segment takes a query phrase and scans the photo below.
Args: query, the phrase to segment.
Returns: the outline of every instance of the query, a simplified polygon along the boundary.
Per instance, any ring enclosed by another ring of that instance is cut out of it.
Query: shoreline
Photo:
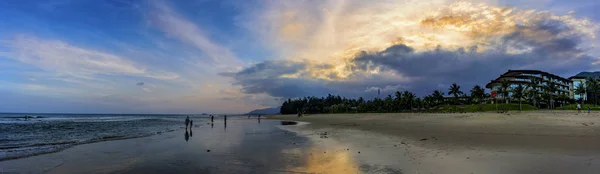
[[[226,126],[221,122],[215,122],[215,126],[203,125],[196,127],[191,131],[178,130],[154,136],[112,141],[106,141],[75,146],[59,152],[5,161],[0,162],[0,172],[35,173],[192,173],[248,173],[252,172],[265,173],[281,173],[315,171],[327,171],[319,165],[313,166],[314,162],[340,155],[349,155],[334,152],[329,146],[316,144],[309,140],[305,135],[301,135],[282,129],[280,121],[266,120],[259,122],[255,119],[230,121]],[[346,163],[337,164],[340,171],[351,170],[357,170],[357,165],[352,158],[346,158]],[[328,151],[322,154],[317,152]]]
[[[145,135],[126,137],[112,137],[99,139],[95,140],[91,140],[80,142],[76,142],[70,143],[72,142],[58,143],[49,143],[46,145],[32,145],[13,148],[9,148],[1,149],[0,150],[17,149],[32,147],[46,146],[59,145],[63,145],[66,147],[59,147],[55,150],[47,151],[19,156],[16,156],[4,158],[0,158],[0,162],[20,159],[50,154],[62,152],[62,151],[82,145],[97,143],[113,141],[133,139],[137,139],[142,138],[154,136],[162,134],[176,131],[177,129],[170,129],[172,130],[167,130],[159,132],[150,133]],[[182,129],[181,126],[179,129]]]

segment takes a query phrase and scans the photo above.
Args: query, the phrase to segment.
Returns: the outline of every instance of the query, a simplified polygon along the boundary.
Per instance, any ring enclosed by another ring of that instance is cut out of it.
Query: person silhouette
[[[191,129],[193,125],[193,120],[190,120],[190,132],[191,130]]]
[[[190,132],[189,136],[192,137],[193,132],[192,131],[191,126],[190,128]]]
[[[189,140],[189,134],[187,130],[188,129],[186,129],[184,137],[186,142]]]
[[[187,116],[185,120],[185,122],[186,130],[188,128],[189,120],[190,122],[189,116]]]
[[[228,116],[224,115],[224,124],[226,127],[227,123],[227,117]]]
[[[214,116],[212,115],[210,115],[211,122],[214,122]]]

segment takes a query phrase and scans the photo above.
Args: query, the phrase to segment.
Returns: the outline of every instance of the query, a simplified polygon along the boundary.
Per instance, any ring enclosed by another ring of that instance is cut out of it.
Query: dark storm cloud
[[[452,50],[440,47],[434,50],[420,51],[403,44],[394,45],[382,51],[370,53],[362,52],[349,62],[348,69],[355,73],[348,79],[336,81],[319,80],[301,74],[309,65],[301,62],[277,61],[267,61],[248,68],[229,76],[235,78],[235,84],[242,86],[244,93],[266,93],[272,96],[286,98],[307,96],[312,95],[323,96],[329,93],[355,97],[361,96],[367,97],[375,95],[377,88],[388,89],[386,93],[391,93],[392,89],[413,91],[420,95],[426,95],[438,89],[446,92],[451,83],[457,83],[462,86],[463,92],[467,92],[472,86],[477,85],[485,86],[487,82],[494,79],[509,69],[535,69],[545,71],[566,77],[573,75],[581,71],[591,69],[594,59],[585,53],[588,48],[582,47],[582,41],[588,35],[582,34],[562,21],[548,18],[541,18],[534,22],[524,25],[519,25],[510,33],[494,37],[490,43],[483,45],[484,51],[478,51],[478,46],[474,46]],[[376,69],[385,72],[393,72],[411,80],[394,79],[381,74],[367,74],[359,72],[368,72]],[[296,74],[300,73],[299,78],[281,78],[282,74]],[[330,66],[322,65],[322,69],[332,68]]]
[[[385,86],[391,84],[395,84],[392,86],[398,86],[398,81],[381,76],[364,77],[359,80],[347,81],[330,81],[317,79],[301,78],[287,78],[279,77],[283,74],[294,74],[301,73],[308,64],[300,62],[276,61],[267,61],[255,65],[237,73],[231,74],[220,74],[229,77],[233,77],[235,81],[234,85],[241,85],[243,93],[250,94],[256,94],[265,93],[271,96],[277,97],[290,98],[309,96],[324,96],[328,94],[341,95],[351,97],[372,96],[376,96],[376,91],[372,91],[364,92],[367,88],[375,86]],[[328,65],[318,65],[312,67],[323,68],[332,68]]]
[[[289,98],[290,97],[294,97],[298,95],[305,95],[312,94],[317,95],[317,93],[312,93],[319,91],[327,91],[328,90],[318,83],[296,79],[282,78],[279,76],[286,74],[296,74],[305,68],[306,64],[302,63],[283,61],[264,61],[266,62],[259,63],[236,73],[220,73],[224,76],[233,77],[236,82],[233,84],[242,86],[242,92],[249,94],[253,94],[266,93],[272,96]]]
[[[146,83],[143,82],[139,82],[135,85],[140,86],[142,86]]]

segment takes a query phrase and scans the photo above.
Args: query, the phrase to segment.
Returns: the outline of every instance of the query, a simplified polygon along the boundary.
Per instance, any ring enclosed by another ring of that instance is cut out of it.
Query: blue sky
[[[352,0],[312,1],[267,1],[259,0],[239,1],[197,0],[173,1],[104,0],[90,1],[60,0],[41,1],[25,0],[8,0],[0,2],[0,94],[0,112],[151,113],[242,113],[254,109],[278,106],[283,99],[311,95],[337,94],[354,97],[373,97],[378,88],[385,94],[400,90],[411,90],[422,96],[436,89],[446,90],[453,81],[462,84],[465,90],[475,85],[482,85],[508,69],[539,69],[567,77],[581,71],[598,71],[599,56],[598,41],[600,16],[596,11],[600,3],[591,0],[565,1],[544,0],[540,1],[457,1],[443,0],[429,1],[389,0],[376,2]]]

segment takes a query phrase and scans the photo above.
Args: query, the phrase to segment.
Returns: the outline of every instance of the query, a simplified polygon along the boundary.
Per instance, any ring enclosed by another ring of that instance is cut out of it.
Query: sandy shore
[[[310,122],[303,128],[298,128],[296,131],[317,134],[327,133],[327,137],[370,153],[382,154],[364,163],[374,163],[402,169],[409,173],[532,173],[596,173],[600,168],[600,163],[596,158],[600,156],[600,115],[596,113],[589,114],[570,111],[538,111],[506,114],[488,113],[444,114],[408,113],[382,114],[337,114],[307,115],[300,118],[293,116],[272,116],[268,118],[275,119],[292,120]]]

